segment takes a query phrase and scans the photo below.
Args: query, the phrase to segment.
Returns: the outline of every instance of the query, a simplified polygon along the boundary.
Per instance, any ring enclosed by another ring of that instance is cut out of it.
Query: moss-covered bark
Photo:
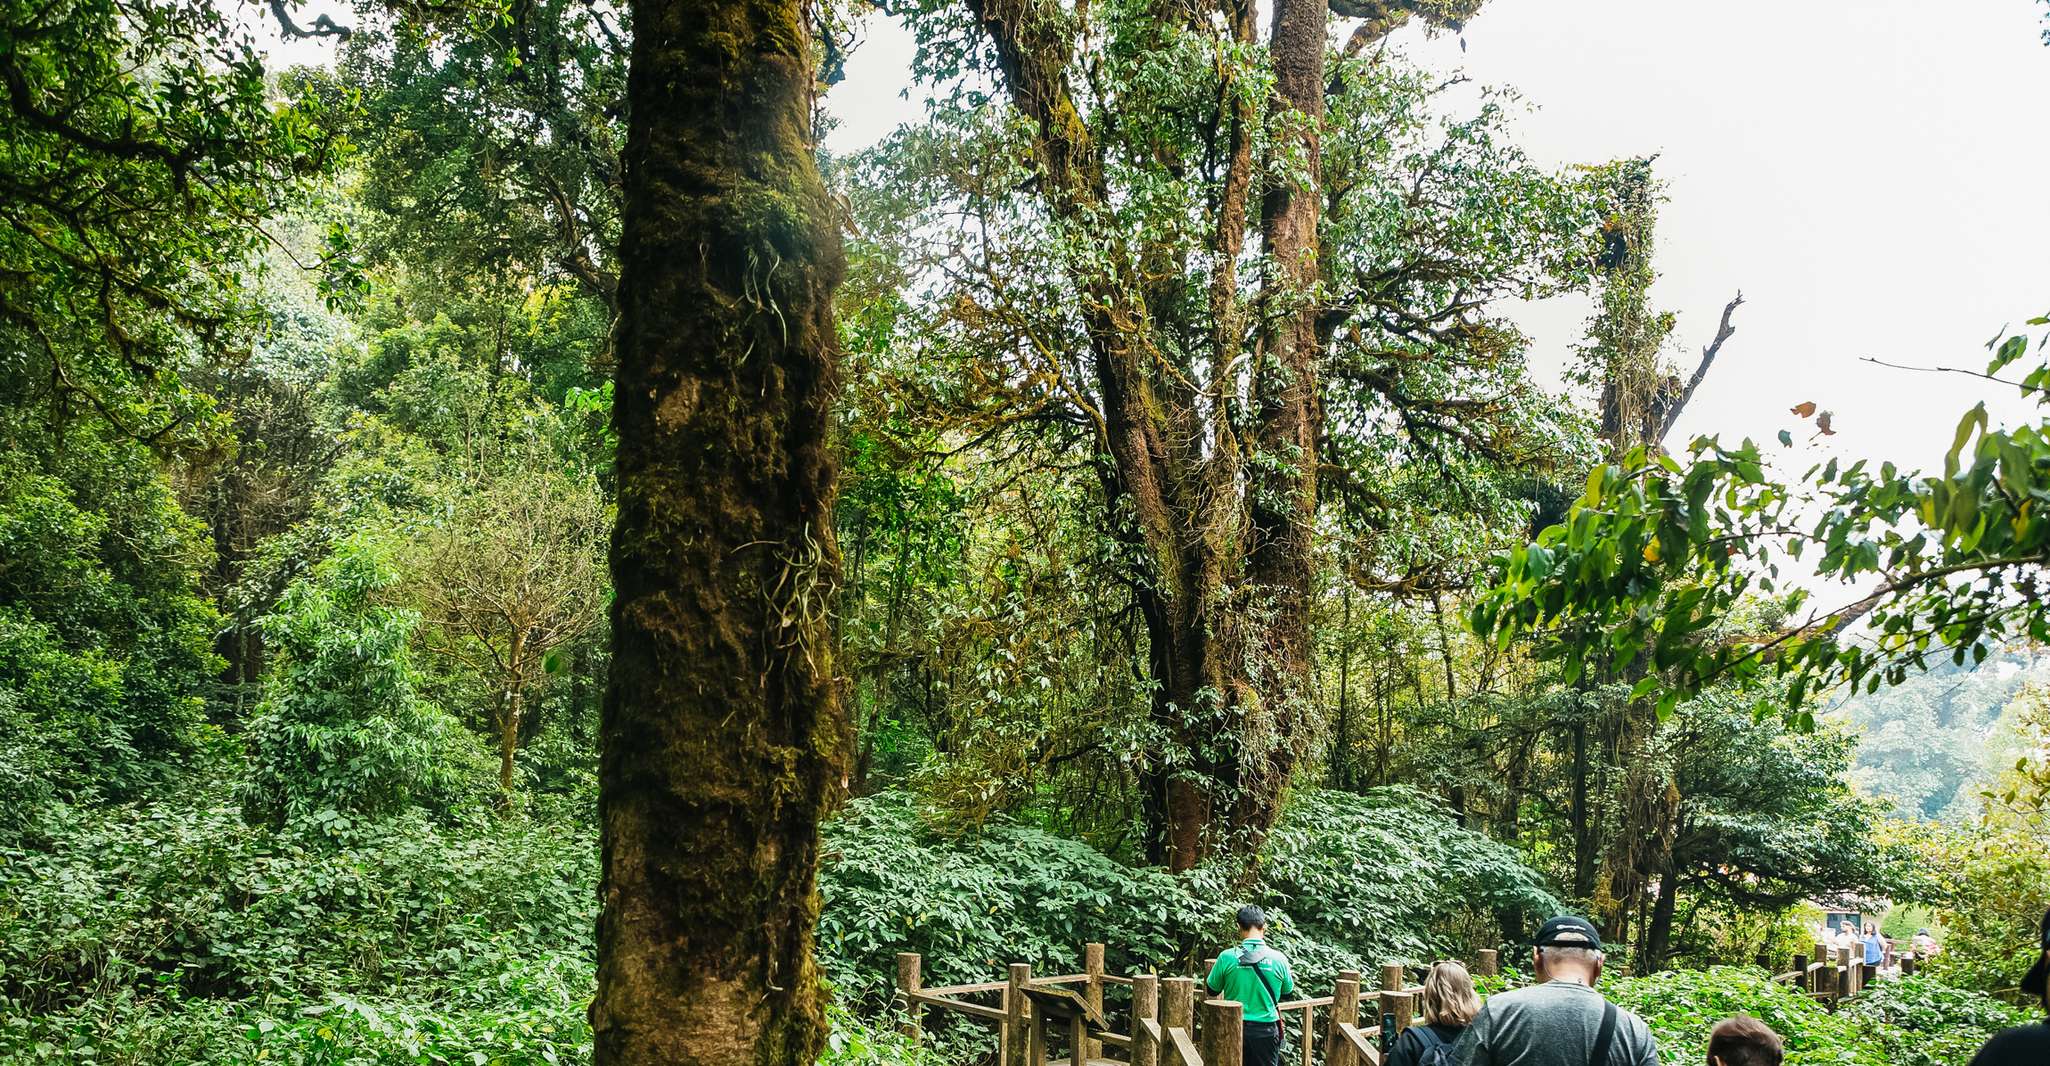
[[[813,1062],[825,1032],[812,953],[819,821],[843,789],[848,737],[833,683],[826,607],[840,564],[828,512],[835,474],[827,443],[836,356],[829,301],[842,269],[833,212],[814,165],[808,131],[813,73],[802,6],[794,0],[641,0],[634,4],[616,406],[619,512],[613,547],[613,658],[602,718],[603,901],[598,994],[592,1008],[597,1061],[604,1064],[785,1064]]]

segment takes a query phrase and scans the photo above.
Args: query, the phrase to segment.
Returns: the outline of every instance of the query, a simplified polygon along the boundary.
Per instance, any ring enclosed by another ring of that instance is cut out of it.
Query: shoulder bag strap
[[[1259,951],[1248,954],[1241,950],[1237,959],[1240,966],[1251,970],[1270,999],[1270,1005],[1276,1010],[1278,1018],[1278,996],[1265,973],[1259,969],[1258,962],[1264,957],[1265,951],[1264,947]]]
[[[1605,1000],[1603,1016],[1589,1061],[1591,1066],[1606,1066],[1608,1061],[1618,1021],[1619,1009],[1613,1004]]]

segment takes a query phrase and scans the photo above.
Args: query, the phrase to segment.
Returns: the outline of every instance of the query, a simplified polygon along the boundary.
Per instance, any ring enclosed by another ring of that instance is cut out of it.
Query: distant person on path
[[[1929,959],[1938,953],[1938,946],[1930,930],[1926,928],[1918,929],[1912,941],[1913,950],[1918,959]]]
[[[1475,991],[1470,974],[1464,965],[1455,961],[1434,963],[1425,979],[1420,999],[1420,1007],[1424,1024],[1414,1025],[1404,1031],[1390,1052],[1389,1066],[1448,1066],[1452,1061],[1452,1048],[1481,1009],[1481,1002]]]
[[[1855,918],[1847,918],[1837,926],[1831,941],[1832,953],[1844,950],[1856,950],[1858,946],[1857,923]]]
[[[1783,1055],[1783,1040],[1774,1030],[1755,1018],[1739,1015],[1720,1022],[1711,1031],[1707,1048],[1707,1066],[1781,1066]]]
[[[2050,1022],[2007,1029],[1993,1036],[1971,1061],[1971,1066],[2042,1066],[2050,1061]],[[2019,984],[2021,991],[2037,1000],[2050,1016],[2050,911],[2046,911],[2041,923],[2034,964]]]
[[[1210,992],[1243,1005],[1243,1066],[1280,1066],[1281,1032],[1278,1003],[1296,988],[1287,959],[1278,951],[1264,945],[1267,919],[1258,906],[1245,906],[1237,913],[1242,940],[1238,948],[1221,952],[1207,977],[1206,986]]]
[[[1491,996],[1453,1049],[1455,1066],[1658,1066],[1656,1044],[1648,1027],[1639,1017],[1608,1002],[1595,990],[1605,958],[1598,932],[1586,919],[1562,915],[1545,923],[1533,941],[1533,967],[1539,984]]]
[[[1885,962],[1888,945],[1886,940],[1881,934],[1878,924],[1874,922],[1866,922],[1863,944],[1864,953],[1863,960],[1865,964],[1877,967]]]

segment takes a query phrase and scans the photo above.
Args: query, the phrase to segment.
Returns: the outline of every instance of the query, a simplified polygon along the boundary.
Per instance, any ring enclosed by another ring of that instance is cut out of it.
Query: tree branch
[[[1711,367],[1722,346],[1735,331],[1731,321],[1733,312],[1745,301],[1740,290],[1724,308],[1718,329],[1712,341],[1703,350],[1702,359],[1678,398],[1664,413],[1656,439],[1662,442],[1672,429]]]
[[[269,0],[269,7],[279,25],[281,33],[288,38],[310,38],[333,37],[339,40],[347,40],[352,32],[351,28],[337,24],[326,13],[316,17],[309,28],[302,28],[292,18],[287,5],[287,0]]]

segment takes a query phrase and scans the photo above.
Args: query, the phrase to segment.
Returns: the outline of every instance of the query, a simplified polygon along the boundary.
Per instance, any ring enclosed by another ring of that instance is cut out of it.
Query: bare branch
[[[1711,342],[1704,347],[1701,360],[1679,396],[1664,413],[1656,439],[1662,441],[1668,435],[1710,369],[1722,346],[1735,331],[1731,321],[1734,310],[1745,302],[1740,290],[1723,310],[1717,332]]]
[[[2019,383],[1980,371],[1962,368],[1939,366],[1916,366],[1893,363],[1870,356],[1861,357],[1861,361],[1888,368],[1929,373],[1950,373],[1964,375],[2018,388],[2026,388]]]

